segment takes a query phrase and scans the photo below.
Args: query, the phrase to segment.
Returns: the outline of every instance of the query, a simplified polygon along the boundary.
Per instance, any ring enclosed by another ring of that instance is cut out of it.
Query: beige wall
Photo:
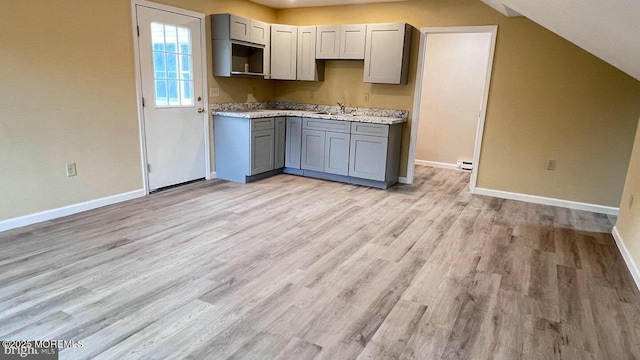
[[[422,94],[415,94],[421,98],[416,151],[416,160],[429,161],[455,165],[458,160],[472,162],[478,123],[478,116],[481,109],[487,74],[487,69],[490,53],[492,34],[486,33],[435,33],[427,35],[427,40],[422,81]]]
[[[0,13],[0,187],[0,220],[7,219],[118,194],[142,188],[130,6],[130,0],[62,0],[54,1],[25,0],[3,2]],[[231,12],[267,21],[275,21],[275,10],[242,0],[164,0],[159,2],[207,14],[218,12]],[[213,102],[244,101],[251,98],[248,94],[253,92],[255,100],[273,100],[273,84],[263,80],[214,79],[209,73],[209,86],[221,87],[221,97],[209,99]],[[78,177],[66,178],[65,163],[77,162]]]
[[[620,206],[620,211],[616,225],[618,231],[635,263],[640,265],[640,123],[639,121],[630,165],[628,171]],[[631,200],[632,195],[634,199],[632,203]]]
[[[618,207],[630,155],[636,121],[640,112],[640,82],[634,79],[525,18],[507,18],[476,0],[414,0],[407,2],[284,10],[277,12],[277,22],[299,25],[406,21],[417,28],[424,27],[475,25],[499,25],[498,34],[478,182],[479,187]],[[276,87],[277,99],[287,101],[333,103],[344,100],[349,106],[363,106],[412,110],[418,45],[414,37],[409,85],[375,85],[361,83],[363,62],[328,62],[325,81],[319,84],[283,83]],[[403,133],[402,174],[407,163],[409,124],[405,124]],[[557,159],[557,171],[545,170],[545,159]],[[369,103],[364,102],[364,93],[372,93]],[[313,98],[309,98],[309,91],[314,91]]]
[[[17,2],[4,1],[0,13],[0,163],[0,220],[139,189],[142,185],[140,163],[131,31],[131,17],[127,1],[66,1],[46,2],[35,0]],[[77,162],[78,177],[66,178],[65,163]]]

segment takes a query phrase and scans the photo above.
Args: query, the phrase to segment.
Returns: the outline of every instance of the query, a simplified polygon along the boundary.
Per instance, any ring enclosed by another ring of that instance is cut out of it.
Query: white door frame
[[[139,54],[139,41],[137,27],[137,21],[136,6],[142,6],[154,9],[192,17],[200,19],[200,30],[202,66],[201,72],[202,76],[202,105],[205,110],[203,114],[205,163],[205,177],[207,180],[211,179],[210,138],[210,130],[209,111],[207,85],[208,76],[207,71],[207,62],[205,16],[204,14],[143,0],[131,0],[132,31],[134,51],[137,105],[140,139],[141,161],[141,167],[143,179],[143,187],[146,195],[149,195],[149,182],[147,170],[147,160],[144,115],[144,111],[142,103],[142,83],[141,68]]]
[[[473,168],[469,188],[471,193],[475,193],[483,135],[489,92],[495,48],[497,32],[497,25],[491,26],[436,27],[420,28],[420,43],[414,97],[413,113],[411,124],[410,142],[407,169],[407,184],[413,183],[417,144],[418,125],[420,118],[420,111],[423,80],[427,41],[427,35],[435,33],[491,33],[491,41],[489,53],[489,60],[487,64],[485,87],[483,94],[482,103],[478,121],[476,135],[473,158]]]

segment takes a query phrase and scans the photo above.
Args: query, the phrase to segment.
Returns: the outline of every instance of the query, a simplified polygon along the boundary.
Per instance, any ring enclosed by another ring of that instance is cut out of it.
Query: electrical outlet
[[[219,97],[220,95],[220,89],[218,88],[209,88],[209,96],[212,97]]]
[[[556,160],[547,160],[546,166],[546,170],[555,170],[556,168]]]
[[[634,196],[632,193],[630,196],[628,205],[629,209],[631,209],[633,205],[634,201]]]
[[[314,96],[312,91],[309,91],[309,98],[313,98],[313,96]]]
[[[66,173],[67,177],[72,177],[77,175],[76,163],[67,163],[66,166]]]
[[[367,104],[369,101],[369,93],[364,93],[364,100]]]

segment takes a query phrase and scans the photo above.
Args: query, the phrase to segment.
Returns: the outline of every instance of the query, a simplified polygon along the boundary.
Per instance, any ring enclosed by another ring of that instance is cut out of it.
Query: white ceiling
[[[623,71],[636,79],[640,80],[640,1],[634,0],[500,0],[504,5],[523,15]]]
[[[523,15],[518,13],[514,10],[503,4],[502,0],[481,0],[481,1],[508,17],[520,17]]]
[[[337,5],[360,4],[368,3],[389,2],[408,1],[406,0],[249,0],[272,8],[282,9],[283,8],[310,7]]]

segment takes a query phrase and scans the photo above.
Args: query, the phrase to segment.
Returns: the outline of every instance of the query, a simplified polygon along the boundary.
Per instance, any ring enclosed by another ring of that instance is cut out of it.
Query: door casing
[[[211,169],[210,142],[211,122],[209,112],[207,85],[207,72],[205,15],[200,13],[143,0],[131,0],[132,32],[134,49],[134,53],[137,105],[140,141],[141,163],[141,169],[145,194],[149,195],[149,182],[147,170],[147,161],[144,113],[142,98],[143,94],[142,89],[142,76],[139,52],[139,43],[137,25],[136,7],[141,6],[182,15],[194,17],[200,19],[200,25],[201,47],[201,68],[203,93],[202,105],[205,110],[203,118],[204,133],[205,169],[205,179],[212,179]]]
[[[408,184],[413,184],[415,162],[417,146],[418,125],[420,118],[420,112],[422,88],[422,80],[424,73],[424,68],[427,38],[428,34],[439,33],[491,33],[491,40],[486,75],[485,85],[477,127],[474,149],[473,160],[473,168],[469,187],[470,193],[475,193],[479,168],[479,164],[488,100],[497,33],[498,25],[492,25],[488,26],[439,27],[420,28],[420,43],[414,96],[413,113],[411,121],[411,128],[409,149],[406,178],[402,178],[400,182]]]

